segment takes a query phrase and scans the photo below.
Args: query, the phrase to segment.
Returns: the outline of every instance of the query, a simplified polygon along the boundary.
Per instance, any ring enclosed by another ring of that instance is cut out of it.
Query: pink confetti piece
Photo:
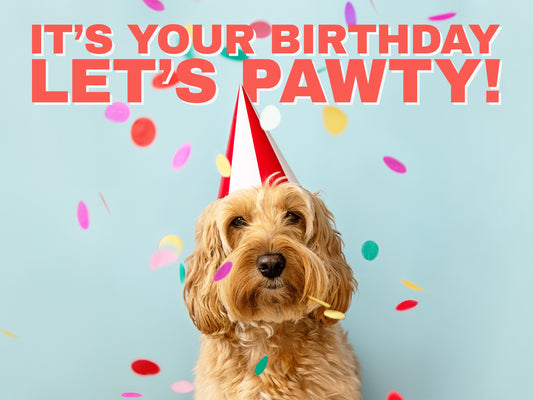
[[[176,152],[173,158],[172,163],[172,168],[176,170],[178,170],[184,167],[188,160],[191,152],[191,145],[190,143],[186,143],[180,147]]]
[[[251,23],[250,26],[255,31],[256,37],[257,38],[264,38],[268,37],[271,33],[271,26],[268,22],[260,20]]]
[[[400,303],[396,306],[396,310],[399,311],[406,311],[415,307],[418,305],[418,301],[414,300],[407,300]]]
[[[405,173],[407,170],[404,164],[394,158],[389,156],[385,156],[383,159],[384,163],[393,171],[399,173]]]
[[[178,254],[173,250],[163,249],[157,251],[151,256],[149,264],[151,269],[156,269],[173,263],[178,260]]]
[[[349,0],[346,4],[345,9],[345,17],[347,25],[355,25],[356,23],[356,14],[355,9],[353,5]]]
[[[163,3],[162,3],[158,0],[143,0],[143,1],[147,6],[153,10],[158,11],[163,11],[165,8]]]
[[[450,13],[445,13],[432,16],[428,17],[429,20],[434,21],[440,21],[452,18],[453,17],[458,13],[454,12],[448,12]]]
[[[77,216],[78,222],[81,228],[85,230],[87,230],[89,226],[89,213],[86,204],[82,201],[81,200],[78,204],[77,211]]]
[[[129,107],[126,103],[120,102],[114,102],[106,107],[105,112],[105,117],[109,120],[113,122],[120,123],[125,122],[129,117],[131,112]]]
[[[122,393],[122,397],[129,398],[137,398],[142,397],[142,395],[138,393],[132,392],[125,392],[127,393]]]
[[[403,400],[403,398],[399,393],[395,391],[391,391],[387,396],[387,400]]]
[[[224,278],[228,275],[231,270],[233,265],[231,261],[228,261],[221,266],[219,267],[214,276],[214,281],[218,281]]]
[[[194,389],[194,384],[188,381],[177,381],[171,385],[171,388],[174,392],[182,394],[192,392]]]

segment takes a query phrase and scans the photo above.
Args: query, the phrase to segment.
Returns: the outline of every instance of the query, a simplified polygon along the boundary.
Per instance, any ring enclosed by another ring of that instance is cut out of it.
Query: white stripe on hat
[[[262,185],[252,136],[246,104],[242,87],[239,89],[239,98],[236,118],[234,142],[231,170],[231,176],[228,193],[232,193],[235,190],[250,187],[256,187]]]

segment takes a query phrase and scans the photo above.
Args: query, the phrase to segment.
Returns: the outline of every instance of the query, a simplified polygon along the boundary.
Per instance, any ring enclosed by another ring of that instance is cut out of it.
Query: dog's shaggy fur
[[[346,312],[357,284],[342,251],[342,241],[334,226],[333,216],[319,197],[294,184],[273,182],[259,188],[242,189],[214,202],[207,207],[197,221],[196,248],[187,261],[188,271],[184,289],[184,295],[191,318],[202,334],[202,343],[196,371],[194,399],[199,400],[360,400],[359,364],[346,335],[336,320],[324,316],[325,307],[307,297],[312,296],[331,303],[331,309]],[[272,253],[282,254],[286,260],[286,265],[281,275],[272,279],[262,275],[255,263],[259,256]],[[228,260],[234,264],[228,277],[215,282],[213,278],[218,268]],[[267,367],[259,376],[254,373],[255,365],[266,355],[268,359]]]

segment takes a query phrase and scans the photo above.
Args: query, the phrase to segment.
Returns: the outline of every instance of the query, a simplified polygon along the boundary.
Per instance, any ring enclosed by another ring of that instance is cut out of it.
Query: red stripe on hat
[[[244,98],[246,105],[250,127],[254,145],[261,181],[264,184],[267,179],[274,173],[278,173],[274,178],[279,178],[283,177],[284,178],[278,182],[280,183],[289,181],[288,180],[274,150],[271,145],[265,132],[260,124],[259,118],[246,92],[243,87]]]
[[[239,96],[238,95],[235,107],[231,129],[226,152],[226,155],[231,167],[232,163],[235,134],[235,131],[237,115],[238,104],[239,100]],[[228,195],[229,191],[230,181],[231,175],[228,177],[222,177],[220,183],[218,197],[218,199],[222,198]]]

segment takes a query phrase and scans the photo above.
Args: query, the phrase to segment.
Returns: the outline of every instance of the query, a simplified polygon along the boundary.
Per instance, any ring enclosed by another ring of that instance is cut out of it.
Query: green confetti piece
[[[378,245],[373,241],[367,241],[363,244],[362,249],[362,254],[365,259],[369,261],[373,260],[377,257],[379,249]]]
[[[184,266],[181,262],[180,267],[180,282],[183,284],[186,276],[186,271]]]
[[[268,361],[268,356],[264,356],[256,365],[254,371],[256,375],[260,375],[265,369],[267,365]]]
[[[195,58],[197,57],[195,52],[192,46],[191,46],[190,50],[184,55],[187,59]]]
[[[320,73],[326,70],[328,68],[324,67],[322,69],[321,67],[318,71],[317,69],[317,73]]]
[[[242,51],[243,50],[239,48],[238,50],[238,54],[236,55],[229,55],[225,46],[221,53],[221,55],[227,58],[238,61],[241,61],[249,58],[247,54]]]

